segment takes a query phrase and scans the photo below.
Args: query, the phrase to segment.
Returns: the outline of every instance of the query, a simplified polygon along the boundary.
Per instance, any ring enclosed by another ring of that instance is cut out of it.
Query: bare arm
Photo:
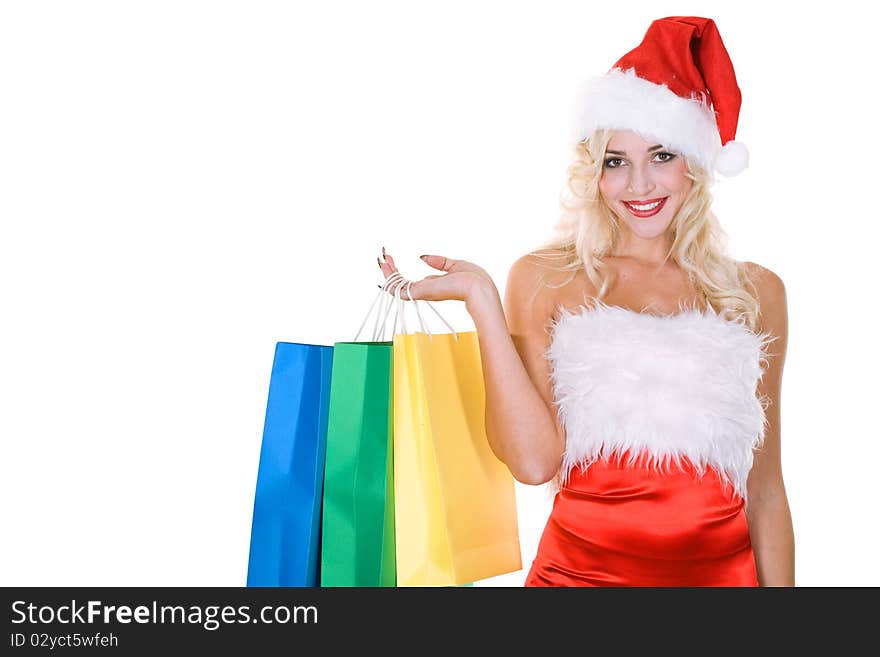
[[[515,478],[523,483],[537,485],[550,480],[559,468],[564,448],[564,434],[553,408],[548,366],[543,356],[548,340],[545,324],[549,316],[549,308],[526,304],[535,269],[522,259],[512,267],[505,293],[507,310],[506,318],[496,287],[486,288],[467,306],[477,328],[486,390],[486,430],[493,452],[508,466]]]
[[[438,256],[425,256],[428,265],[447,273],[428,277],[412,283],[408,290],[414,300],[464,300],[477,329],[486,395],[485,426],[491,449],[519,482],[536,485],[550,481],[560,466],[564,444],[563,433],[551,402],[552,397],[548,366],[543,356],[548,340],[545,325],[552,308],[545,295],[543,302],[527,304],[538,268],[526,258],[519,259],[511,269],[506,294],[507,318],[495,284],[485,271],[472,263]],[[387,278],[397,271],[391,255],[385,254],[387,260],[378,264]],[[402,298],[409,298],[404,291]]]
[[[794,538],[791,516],[782,474],[780,407],[782,375],[787,346],[788,330],[786,293],[782,280],[771,271],[750,263],[761,305],[759,330],[770,332],[777,339],[768,346],[768,367],[758,387],[758,394],[769,401],[766,411],[767,423],[763,448],[756,451],[748,482],[749,507],[747,513],[751,539],[755,555],[760,586],[794,586],[795,577],[794,558]]]

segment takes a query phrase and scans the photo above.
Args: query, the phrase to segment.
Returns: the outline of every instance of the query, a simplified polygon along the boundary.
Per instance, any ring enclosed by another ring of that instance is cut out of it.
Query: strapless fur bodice
[[[680,463],[684,456],[702,473],[709,466],[742,497],[746,498],[746,481],[753,462],[753,450],[761,446],[764,436],[764,407],[756,392],[765,362],[767,335],[758,335],[743,324],[725,318],[711,309],[704,311],[693,309],[670,315],[653,315],[596,302],[592,308],[582,307],[577,311],[563,310],[552,326],[551,343],[545,355],[550,363],[555,405],[566,434],[566,447],[558,484],[565,482],[573,466],[586,467],[597,459],[628,453],[630,458],[647,457],[646,463],[661,470]]]

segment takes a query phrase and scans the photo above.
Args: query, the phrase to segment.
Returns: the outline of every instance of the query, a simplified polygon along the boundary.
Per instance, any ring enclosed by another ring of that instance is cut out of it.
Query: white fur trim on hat
[[[573,110],[573,141],[580,141],[587,138],[597,129],[633,130],[646,138],[652,138],[670,149],[695,159],[710,172],[721,147],[721,143],[713,111],[699,98],[686,99],[672,92],[665,84],[659,85],[639,77],[632,68],[626,71],[615,68],[603,76],[589,79],[582,83],[575,94]]]

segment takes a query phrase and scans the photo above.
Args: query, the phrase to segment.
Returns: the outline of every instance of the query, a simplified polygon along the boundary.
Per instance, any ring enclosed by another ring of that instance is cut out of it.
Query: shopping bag
[[[380,304],[372,339],[366,343],[357,341],[379,297],[377,297],[352,342],[335,342],[331,383],[323,503],[321,566],[321,586],[395,586],[395,531],[394,520],[392,422],[392,343],[381,339],[385,326],[378,324],[384,304]]]
[[[395,505],[397,586],[455,586],[522,569],[513,478],[506,466],[492,453],[485,431],[485,391],[477,332],[432,333],[426,329],[416,300],[415,305],[422,331],[410,334],[405,329],[405,312],[401,313],[403,332],[393,335],[394,487]],[[451,328],[429,303],[436,314]]]
[[[254,503],[247,580],[247,586],[316,586],[319,580],[320,521],[333,349],[329,346],[279,342],[276,346],[270,381]]]

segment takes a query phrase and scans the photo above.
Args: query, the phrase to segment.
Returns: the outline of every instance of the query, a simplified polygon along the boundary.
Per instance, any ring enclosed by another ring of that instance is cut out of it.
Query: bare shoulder
[[[557,253],[547,250],[538,250],[522,256],[515,261],[510,269],[505,290],[505,306],[508,310],[519,313],[523,313],[542,320],[552,313],[566,278],[572,277],[558,270],[559,257]]]
[[[756,263],[747,261],[743,263],[755,286],[757,292],[759,296],[759,300],[762,304],[766,301],[771,303],[785,300],[786,291],[784,283],[780,276],[773,271]]]
[[[758,298],[759,306],[758,322],[760,331],[766,331],[784,340],[787,335],[788,325],[787,295],[785,284],[779,275],[767,268],[752,262],[743,262],[751,280]]]
[[[564,255],[551,250],[537,250],[520,257],[511,266],[504,294],[504,308],[511,334],[529,334],[546,336],[557,309],[573,277],[572,272],[560,270],[566,261]]]

